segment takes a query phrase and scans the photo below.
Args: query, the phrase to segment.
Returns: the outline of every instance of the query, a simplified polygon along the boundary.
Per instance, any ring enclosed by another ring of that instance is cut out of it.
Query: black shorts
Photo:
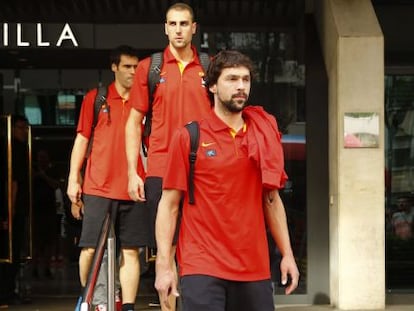
[[[162,177],[147,177],[145,181],[145,191],[146,201],[148,208],[149,212],[149,232],[150,230],[148,247],[152,248],[156,248],[155,229],[155,224],[158,207],[158,204],[161,198],[162,192]],[[178,235],[181,216],[181,208],[180,210],[177,221],[176,229],[173,241],[173,245],[176,245],[178,240]]]
[[[79,247],[90,247],[95,248],[97,244],[102,225],[106,214],[109,208],[112,208],[112,220],[114,224],[116,238],[119,248],[133,248],[145,246],[148,242],[148,217],[147,210],[144,203],[139,203],[131,201],[117,200],[91,195],[83,195],[84,205],[84,212],[82,224],[82,231],[79,243]]]
[[[270,279],[257,281],[246,282],[225,280],[205,275],[187,275],[180,278],[181,291],[180,295],[182,302],[183,311],[274,311],[273,294],[272,284]]]

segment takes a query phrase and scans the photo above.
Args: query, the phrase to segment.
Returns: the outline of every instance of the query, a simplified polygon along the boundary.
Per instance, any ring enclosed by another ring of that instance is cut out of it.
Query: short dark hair
[[[165,22],[167,22],[167,17],[168,13],[172,10],[183,11],[187,11],[190,13],[192,21],[193,23],[195,20],[195,16],[192,7],[185,3],[179,2],[177,2],[169,7],[166,12],[165,18]]]
[[[238,51],[234,50],[225,50],[221,51],[213,57],[208,68],[207,77],[208,85],[211,86],[217,83],[217,81],[222,72],[223,68],[229,68],[242,66],[247,68],[249,70],[251,79],[253,79],[255,75],[254,65],[251,59],[246,55]]]
[[[128,45],[120,45],[111,51],[110,56],[110,64],[113,65],[111,64],[119,65],[121,58],[122,55],[134,57],[137,57],[138,59],[138,54],[135,48],[132,47]]]

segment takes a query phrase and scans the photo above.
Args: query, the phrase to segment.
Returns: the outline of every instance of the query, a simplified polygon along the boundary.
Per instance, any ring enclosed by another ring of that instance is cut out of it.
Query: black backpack
[[[149,136],[151,132],[152,110],[152,105],[154,98],[154,94],[156,87],[160,80],[160,75],[163,63],[163,52],[152,53],[150,60],[150,64],[148,74],[148,90],[149,108],[146,117],[144,127],[143,138],[144,138]],[[190,144],[191,148],[189,156],[190,169],[189,172],[189,184],[188,188],[189,194],[189,204],[195,204],[193,174],[194,176],[194,168],[197,155],[196,155],[199,143],[199,126],[198,122],[194,121],[189,123],[185,126],[189,132],[190,138]],[[210,58],[207,53],[199,53],[198,56],[201,64],[205,73],[207,73],[207,70],[210,63]],[[143,139],[142,140],[143,155],[147,156],[147,150]],[[207,87],[206,90],[208,92]]]
[[[159,52],[151,54],[150,59],[150,64],[148,74],[148,90],[149,106],[148,111],[146,115],[144,126],[143,137],[148,137],[151,132],[152,109],[152,105],[154,98],[154,93],[157,86],[160,80],[160,75],[163,63],[163,52]],[[205,73],[207,73],[207,70],[210,63],[210,58],[207,53],[200,52],[198,55],[201,64]],[[144,143],[144,138],[142,144],[143,150],[144,155],[147,156],[147,149]],[[208,91],[207,87],[206,89],[207,93]]]
[[[195,204],[194,191],[194,170],[195,162],[197,158],[197,153],[200,136],[200,129],[199,125],[197,121],[193,121],[185,125],[185,126],[190,136],[190,152],[188,156],[189,161],[190,165],[190,169],[188,179],[188,187],[189,203],[193,205]],[[93,113],[92,131],[89,140],[88,147],[86,153],[86,158],[90,155],[92,148],[93,138],[95,130],[96,125],[98,121],[99,112],[106,101],[106,97],[108,93],[108,86],[101,86],[97,88],[97,92],[95,97]],[[154,80],[155,76],[154,74],[152,80],[148,79],[148,86],[151,86],[151,94],[153,94],[155,87],[155,81],[159,81],[159,70],[158,73],[158,80]],[[156,68],[159,68],[161,59],[155,61]],[[208,55],[204,53],[201,53],[207,56],[208,58]],[[205,63],[204,62],[203,69],[208,67],[204,67]],[[162,54],[160,53],[154,53],[157,54]],[[201,55],[200,60],[201,62]]]
[[[107,94],[108,90],[107,86],[99,86],[97,89],[97,93],[95,97],[94,104],[94,111],[92,127],[90,139],[89,140],[85,158],[88,158],[91,152],[94,134],[94,131],[97,124],[98,120],[99,113],[102,107],[106,102],[107,98]]]

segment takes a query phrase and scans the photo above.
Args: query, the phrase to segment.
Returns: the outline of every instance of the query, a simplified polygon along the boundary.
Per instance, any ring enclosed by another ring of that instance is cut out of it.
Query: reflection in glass
[[[60,92],[58,95],[57,99],[56,114],[56,125],[74,125],[75,123],[76,101],[76,96],[73,94],[68,94]]]
[[[32,94],[33,95],[28,95],[24,96],[24,113],[27,118],[28,118],[30,124],[33,125],[41,125],[42,123],[42,112],[38,101],[38,97],[37,96]]]
[[[31,128],[23,117],[12,119],[16,116],[1,116],[1,145],[2,159],[1,166],[2,184],[0,213],[1,221],[0,234],[2,242],[0,246],[1,261],[12,262],[14,263],[31,259],[32,255],[32,240],[31,227],[32,211],[31,207],[32,203],[31,184]]]
[[[414,291],[414,239],[413,232],[414,202],[414,75],[386,75],[385,80],[385,157],[386,161],[385,172],[386,200],[385,214],[386,224],[386,266],[387,286],[388,290],[397,291]]]
[[[9,215],[11,215],[11,169],[9,169],[11,163],[9,162],[11,153],[10,147],[11,145],[11,117],[1,116],[0,119],[0,192],[0,262],[10,262],[12,257],[11,250],[11,227],[8,225]]]

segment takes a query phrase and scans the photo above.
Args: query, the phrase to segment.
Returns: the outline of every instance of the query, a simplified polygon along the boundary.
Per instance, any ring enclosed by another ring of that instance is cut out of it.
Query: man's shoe
[[[159,307],[161,306],[159,300],[160,299],[155,299],[157,300],[152,301],[151,300],[148,304],[149,307]]]
[[[120,294],[120,291],[117,291],[115,295],[115,307],[116,311],[122,311],[122,298]]]
[[[97,311],[107,311],[107,306],[104,304],[98,304],[100,305],[96,305],[94,310]]]

